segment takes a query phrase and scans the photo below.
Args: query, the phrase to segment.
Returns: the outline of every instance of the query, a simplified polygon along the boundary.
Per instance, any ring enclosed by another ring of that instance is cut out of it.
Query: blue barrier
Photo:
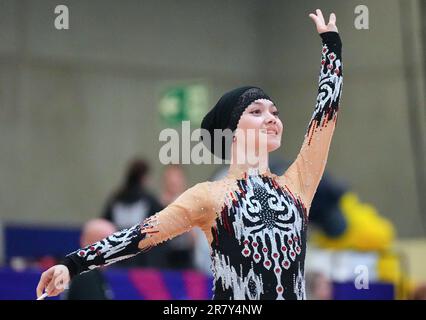
[[[11,258],[16,256],[30,258],[34,258],[46,256],[62,257],[80,247],[79,241],[80,235],[80,229],[74,228],[45,227],[31,226],[22,226],[6,225],[4,228],[4,238],[5,258],[7,263],[9,263]]]
[[[155,269],[121,269],[109,268],[104,271],[104,275],[111,290],[114,300],[210,300],[212,296],[212,278],[201,273],[192,270],[178,271],[162,271]],[[29,269],[21,272],[17,272],[7,267],[0,269],[0,300],[34,300],[36,297],[36,287],[40,278],[41,270]],[[48,299],[59,299],[58,297]]]

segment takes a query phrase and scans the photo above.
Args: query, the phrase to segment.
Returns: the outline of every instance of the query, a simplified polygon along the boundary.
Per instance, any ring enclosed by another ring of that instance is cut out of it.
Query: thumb
[[[336,16],[333,12],[332,14],[331,12],[329,20],[329,24],[334,24],[335,26],[336,22]]]
[[[60,283],[59,280],[60,280],[61,270],[57,268],[56,267],[53,271],[53,273],[52,277],[49,282],[46,288],[46,291],[50,297],[55,291],[56,291],[57,287]]]

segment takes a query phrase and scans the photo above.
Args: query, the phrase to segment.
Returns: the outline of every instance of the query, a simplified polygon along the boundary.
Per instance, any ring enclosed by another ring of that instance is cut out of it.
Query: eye
[[[252,114],[261,114],[261,111],[258,109],[256,109],[250,112]]]
[[[278,116],[279,116],[279,111],[277,111],[279,110],[275,111],[274,110],[273,115]]]

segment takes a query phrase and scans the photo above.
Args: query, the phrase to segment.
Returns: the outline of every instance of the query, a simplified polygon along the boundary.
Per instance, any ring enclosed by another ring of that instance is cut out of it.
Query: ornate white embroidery
[[[215,251],[213,255],[213,260],[212,269],[216,280],[221,279],[223,291],[232,287],[233,295],[234,300],[245,300],[246,296],[251,300],[259,300],[260,296],[263,292],[263,286],[262,277],[255,274],[252,265],[252,267],[245,278],[242,274],[242,267],[240,264],[240,276],[232,265],[231,265],[228,257]]]
[[[281,277],[283,269],[289,269],[291,264],[301,252],[301,233],[303,226],[303,221],[300,215],[299,210],[291,200],[289,195],[287,199],[268,184],[263,181],[260,175],[250,176],[245,180],[247,184],[247,193],[241,197],[242,201],[241,205],[236,207],[232,207],[235,211],[234,217],[233,228],[235,236],[239,243],[244,245],[242,251],[242,255],[246,257],[251,257],[256,264],[262,260],[263,267],[268,270],[272,268],[277,280],[276,290],[277,294],[277,299],[283,299],[284,289],[281,282]],[[228,208],[232,206],[232,199],[229,199]],[[227,216],[231,216],[231,210],[228,209]],[[232,267],[227,266],[228,270]],[[218,263],[218,260],[212,263]]]
[[[294,274],[293,279],[293,283],[294,293],[296,294],[297,300],[306,300],[305,283],[305,281],[303,273],[302,274],[300,263],[299,264],[297,278]]]
[[[343,78],[340,73],[342,66],[341,60],[337,58],[335,52],[328,53],[329,51],[327,45],[323,45],[322,58],[323,63],[326,63],[328,57],[329,64],[325,68],[322,64],[319,77],[319,92],[317,96],[317,102],[312,116],[311,121],[321,114],[321,118],[327,114],[324,109],[332,103],[337,101],[340,95],[343,82]]]

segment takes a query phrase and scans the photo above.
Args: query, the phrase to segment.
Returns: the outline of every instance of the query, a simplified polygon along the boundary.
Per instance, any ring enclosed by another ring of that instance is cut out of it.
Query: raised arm
[[[310,206],[324,171],[326,165],[329,149],[336,124],[339,107],[339,101],[342,89],[343,78],[342,67],[342,59],[341,52],[342,44],[335,24],[336,18],[334,14],[330,15],[329,24],[325,24],[321,11],[318,9],[315,14],[309,14],[314,21],[323,43],[318,92],[315,108],[307,129],[302,147],[296,159],[284,174],[284,178],[289,181],[300,195],[309,211]]]
[[[40,297],[45,289],[49,296],[56,296],[63,291],[66,285],[72,277],[81,273],[89,271],[98,267],[105,266],[121,260],[129,258],[149,249],[158,244],[190,230],[193,226],[201,226],[204,222],[208,205],[208,198],[205,183],[200,183],[187,190],[171,204],[164,209],[131,228],[119,231],[100,241],[67,255],[61,263],[49,269],[43,273],[37,288],[37,296]]]

